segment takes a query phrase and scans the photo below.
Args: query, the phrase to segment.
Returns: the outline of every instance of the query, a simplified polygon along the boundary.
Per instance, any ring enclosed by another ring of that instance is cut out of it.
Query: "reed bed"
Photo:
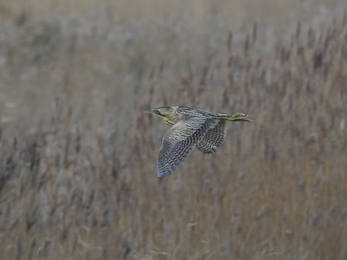
[[[101,26],[73,26],[74,19],[67,21],[69,26],[61,22],[31,23],[3,29],[0,54],[1,77],[0,192],[0,258],[5,259],[270,259],[347,259],[347,53],[347,14],[317,28],[298,22],[293,33],[284,39],[275,39],[270,50],[257,22],[253,24],[249,32],[234,33],[212,28],[197,32],[198,37],[191,40],[200,42],[202,46],[192,48],[188,38],[190,31],[175,24],[177,31],[158,25],[143,32],[136,25],[124,24],[108,32]],[[245,112],[255,120],[251,123],[229,123],[227,142],[213,155],[205,155],[195,149],[185,162],[169,177],[160,180],[156,176],[156,158],[162,137],[168,127],[160,120],[141,113],[146,108],[180,104],[223,113]],[[162,35],[161,42],[151,42],[150,36],[155,32]]]

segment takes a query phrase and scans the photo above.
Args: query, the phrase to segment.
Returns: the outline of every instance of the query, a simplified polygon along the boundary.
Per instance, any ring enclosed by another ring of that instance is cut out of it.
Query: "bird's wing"
[[[168,174],[170,175],[172,171],[174,171],[177,166],[186,159],[190,152],[193,148],[204,136],[215,122],[216,119],[194,118],[194,120],[190,120],[175,125],[164,135],[157,162],[157,177],[164,177]]]
[[[196,146],[202,152],[210,154],[216,151],[216,148],[220,146],[225,140],[226,139],[226,135],[227,125],[225,120],[219,120],[219,122],[213,127],[208,131],[202,139]]]

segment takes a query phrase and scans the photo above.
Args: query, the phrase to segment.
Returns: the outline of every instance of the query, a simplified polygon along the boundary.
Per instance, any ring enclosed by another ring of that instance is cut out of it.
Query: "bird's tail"
[[[247,118],[247,116],[245,114],[241,113],[236,113],[233,115],[222,115],[218,116],[218,118],[229,121],[242,121],[251,122],[252,120]]]

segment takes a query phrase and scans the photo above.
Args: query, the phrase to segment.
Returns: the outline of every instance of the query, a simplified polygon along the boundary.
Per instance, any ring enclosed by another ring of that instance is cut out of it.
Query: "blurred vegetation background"
[[[346,2],[341,0],[215,1],[102,0],[46,1],[1,0],[0,8],[0,258],[5,259],[333,259],[347,259],[347,135],[346,131],[347,109],[347,29]],[[255,121],[249,124],[230,123],[227,141],[215,155],[204,155],[195,150],[170,177],[161,180],[156,178],[156,158],[163,135],[168,128],[161,120],[142,114],[142,110],[160,106],[180,104],[223,113],[245,112]]]

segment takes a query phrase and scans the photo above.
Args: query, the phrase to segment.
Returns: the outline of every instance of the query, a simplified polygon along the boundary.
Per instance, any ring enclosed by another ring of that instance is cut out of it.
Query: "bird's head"
[[[162,118],[163,118],[166,123],[170,125],[174,125],[177,121],[178,118],[176,112],[177,106],[169,107],[170,106],[165,106],[163,107],[159,107],[157,108],[144,111],[142,112],[153,114]]]

